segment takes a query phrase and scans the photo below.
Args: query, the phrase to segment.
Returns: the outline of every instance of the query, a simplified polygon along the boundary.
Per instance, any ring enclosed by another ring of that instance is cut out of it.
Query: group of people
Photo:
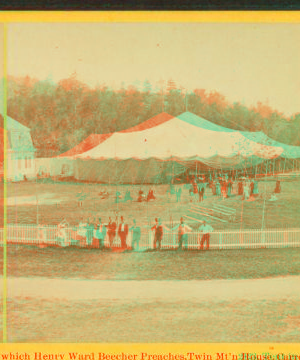
[[[259,190],[258,181],[254,178],[245,178],[234,181],[230,178],[217,178],[213,180],[207,179],[204,177],[198,183],[195,178],[190,182],[189,191],[190,195],[193,196],[198,195],[199,202],[203,201],[206,198],[205,193],[208,186],[211,190],[213,196],[216,196],[222,199],[230,198],[233,194],[235,192],[242,197],[243,200],[254,200],[259,194]],[[271,198],[272,199],[277,197],[273,194],[277,194],[281,192],[280,180],[277,179],[275,188]]]
[[[132,226],[130,226],[124,221],[124,217],[122,215],[119,222],[117,216],[114,222],[110,216],[108,223],[104,224],[100,217],[96,223],[90,218],[85,222],[83,218],[81,220],[76,231],[72,231],[71,236],[71,243],[78,244],[82,247],[98,248],[103,249],[107,247],[111,249],[117,247],[123,250],[131,249],[132,250],[138,251],[141,237],[141,227],[137,225],[136,220],[133,220]],[[181,250],[185,247],[187,247],[188,239],[188,233],[192,232],[192,228],[185,223],[184,218],[180,218],[180,223],[172,228],[169,228],[161,222],[161,218],[155,218],[155,224],[149,228],[154,232],[153,250],[160,250],[164,234],[164,230],[169,231],[178,231],[178,250]],[[203,250],[206,243],[206,249],[209,249],[210,233],[214,230],[205,220],[203,223],[197,230],[202,232],[202,236],[198,240],[199,250]],[[64,218],[58,226],[57,235],[57,241],[60,245],[65,246],[67,245],[67,236],[66,229],[70,226]],[[128,243],[128,237],[130,231],[132,235],[130,246]],[[118,238],[121,246],[116,246],[115,239]],[[105,244],[106,237],[108,240],[108,244]]]

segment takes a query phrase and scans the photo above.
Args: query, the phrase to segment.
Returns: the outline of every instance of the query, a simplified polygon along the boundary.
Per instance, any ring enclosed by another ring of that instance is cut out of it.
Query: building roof
[[[6,122],[6,129],[9,131],[15,130],[22,131],[30,131],[30,129],[26,126],[15,120],[8,116],[7,115]]]

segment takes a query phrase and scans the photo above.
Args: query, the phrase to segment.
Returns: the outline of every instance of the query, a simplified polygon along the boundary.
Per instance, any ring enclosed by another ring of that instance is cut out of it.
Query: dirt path
[[[227,280],[185,281],[112,281],[90,280],[71,280],[36,278],[7,278],[7,292],[8,298],[25,297],[31,297],[52,300],[56,299],[77,300],[91,300],[114,299],[148,301],[180,301],[187,300],[195,302],[210,301],[228,301],[241,299],[254,300],[268,299],[269,300],[295,299],[300,298],[299,283],[300,285],[300,276],[290,276],[267,279],[243,280]],[[3,293],[2,285],[0,288],[0,297]]]

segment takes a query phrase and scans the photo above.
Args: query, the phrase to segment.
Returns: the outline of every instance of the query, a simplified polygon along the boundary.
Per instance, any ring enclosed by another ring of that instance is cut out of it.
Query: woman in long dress
[[[67,240],[67,236],[66,229],[69,225],[66,220],[67,219],[63,219],[58,225],[57,234],[57,240],[59,245],[62,246],[67,246],[69,245]]]
[[[84,219],[83,216],[78,226],[77,236],[76,240],[79,240],[79,245],[81,246],[85,246],[86,242],[86,233],[87,223],[84,222]]]

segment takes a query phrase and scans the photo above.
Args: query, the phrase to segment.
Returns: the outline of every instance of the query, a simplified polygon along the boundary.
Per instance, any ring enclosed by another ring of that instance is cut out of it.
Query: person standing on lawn
[[[174,230],[178,229],[178,246],[177,250],[183,250],[183,242],[185,245],[185,247],[187,247],[188,239],[188,232],[192,232],[192,228],[185,224],[184,219],[185,218],[181,218],[180,220],[180,224],[174,227],[172,230]]]
[[[96,230],[95,236],[98,241],[99,244],[98,245],[100,249],[104,248],[104,242],[106,235],[107,230],[106,227],[102,222],[101,218],[98,218],[98,222]]]
[[[202,250],[204,249],[204,244],[206,241],[206,246],[207,246],[206,250],[209,250],[210,240],[210,234],[213,230],[212,226],[211,226],[205,222],[207,221],[204,220],[202,225],[200,226],[199,231],[203,232],[202,233],[201,242],[200,239],[200,235],[198,241],[199,243],[200,241],[200,245],[199,249]]]
[[[281,187],[280,180],[277,179],[275,188],[274,193],[278,193],[277,194],[281,192]]]
[[[93,222],[92,217],[89,217],[87,224],[86,231],[86,240],[87,246],[91,246],[92,244],[94,232],[94,226]]]
[[[110,216],[109,218],[109,222],[107,226],[107,232],[109,239],[109,244],[110,248],[112,248],[116,233],[116,229],[117,227],[116,222],[113,222]]]
[[[176,199],[178,203],[179,201],[180,203],[181,199],[182,190],[180,186],[179,187],[176,192]]]
[[[167,231],[171,230],[164,225],[162,225],[160,217],[155,219],[155,225],[150,229],[155,231],[154,238],[154,249],[160,250],[161,248],[161,244],[163,237],[163,231],[164,227]]]
[[[141,236],[141,229],[140,227],[136,225],[136,221],[134,218],[133,222],[133,226],[128,230],[131,231],[132,231],[132,239],[131,246],[133,250],[138,251],[139,249],[139,244]]]
[[[128,224],[126,224],[125,225],[123,216],[121,216],[121,223],[119,225],[118,230],[118,234],[121,241],[121,245],[122,249],[126,249],[127,247],[127,241],[126,243],[128,232]]]

